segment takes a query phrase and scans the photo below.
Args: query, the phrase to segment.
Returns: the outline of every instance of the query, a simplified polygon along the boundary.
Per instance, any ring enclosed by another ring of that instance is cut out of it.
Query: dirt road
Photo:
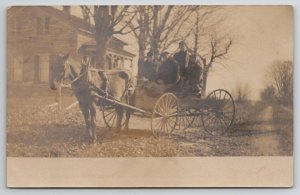
[[[257,133],[251,137],[251,146],[253,147],[253,151],[256,151],[257,156],[258,155],[278,155],[280,150],[280,142],[278,129],[276,127],[273,123],[273,116],[272,118],[273,113],[273,109],[270,105],[262,111],[259,116],[262,120],[260,125],[257,125]]]

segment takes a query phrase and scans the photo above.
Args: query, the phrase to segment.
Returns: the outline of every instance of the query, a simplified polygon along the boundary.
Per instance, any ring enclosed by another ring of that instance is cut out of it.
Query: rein
[[[80,74],[72,80],[71,81],[71,82],[67,84],[70,85],[71,85],[82,77],[89,72],[88,71],[87,69],[85,72],[84,70],[84,72]],[[65,73],[67,68],[71,69],[71,65],[67,62],[65,67],[64,70],[64,75]]]
[[[84,72],[80,74],[72,80],[67,85],[71,86],[74,82],[78,81],[78,80],[90,72],[96,72],[104,74],[104,75],[101,76],[103,80],[107,80],[105,81],[107,85],[104,90],[99,87],[93,85],[95,84],[89,82],[100,94],[104,94],[105,95],[101,97],[109,98],[116,101],[121,102],[118,100],[114,98],[116,97],[114,97],[108,93],[109,87],[109,83],[108,85],[109,80],[105,77],[105,72],[112,73],[119,72],[119,70],[104,70],[92,68],[87,68]],[[66,71],[68,67],[70,69],[71,69],[71,65],[67,62],[65,65],[64,71],[64,75]],[[128,86],[125,87],[127,88],[124,92],[123,96],[125,95],[127,90],[128,90]],[[73,76],[76,76],[73,74],[72,72]],[[99,75],[100,77],[100,74]]]
[[[70,84],[72,84],[82,77],[89,72],[88,71],[88,70],[84,72],[79,75],[77,76],[79,77],[77,77],[70,82]]]

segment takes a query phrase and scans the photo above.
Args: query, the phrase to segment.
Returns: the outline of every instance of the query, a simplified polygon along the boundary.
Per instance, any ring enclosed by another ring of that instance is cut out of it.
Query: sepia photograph
[[[218,157],[293,157],[293,7],[285,5],[270,6],[174,5],[88,5],[66,6],[12,6],[7,8],[7,153],[8,159],[31,158],[53,159],[98,158],[103,160],[142,157],[148,159],[158,158],[207,157],[212,159]],[[187,185],[182,182],[178,187]],[[8,175],[16,172],[8,171]]]

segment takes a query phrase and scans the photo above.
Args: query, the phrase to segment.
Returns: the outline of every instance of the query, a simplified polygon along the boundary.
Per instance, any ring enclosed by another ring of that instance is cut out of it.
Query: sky
[[[233,34],[235,39],[229,54],[229,60],[226,64],[226,67],[216,65],[210,74],[208,82],[208,89],[211,90],[218,88],[228,89],[230,91],[234,91],[239,84],[244,85],[248,84],[251,90],[251,99],[259,99],[260,92],[268,83],[270,79],[267,77],[266,73],[275,60],[289,60],[293,61],[293,15],[292,8],[288,6],[230,6],[231,13],[229,14],[228,21],[228,27]]]
[[[293,12],[292,7],[288,6],[226,6],[228,15],[224,25],[225,30],[231,32],[233,39],[233,44],[228,55],[228,59],[225,63],[226,65],[215,64],[209,74],[207,86],[208,92],[219,88],[225,89],[233,93],[239,85],[248,85],[251,91],[250,98],[255,100],[259,98],[260,91],[268,84],[269,80],[266,73],[274,61],[279,60],[289,60],[293,61]],[[126,36],[123,37],[117,36],[129,43],[128,50],[137,53],[137,45],[134,38]],[[76,15],[81,15],[80,8],[72,8],[72,13]],[[135,63],[138,61],[135,58]]]

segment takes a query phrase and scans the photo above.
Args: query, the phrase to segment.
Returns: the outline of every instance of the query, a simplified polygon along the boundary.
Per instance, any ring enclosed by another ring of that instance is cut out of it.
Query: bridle
[[[71,75],[72,73],[73,79],[68,83],[63,85],[71,85],[77,81],[82,77],[86,75],[87,74],[89,70],[88,69],[82,73],[80,74],[76,77],[75,76],[72,72],[71,67],[71,65],[67,60],[64,64],[64,69],[62,73],[64,79],[65,81],[66,75],[67,70],[70,70]],[[60,82],[63,83],[65,82]]]

